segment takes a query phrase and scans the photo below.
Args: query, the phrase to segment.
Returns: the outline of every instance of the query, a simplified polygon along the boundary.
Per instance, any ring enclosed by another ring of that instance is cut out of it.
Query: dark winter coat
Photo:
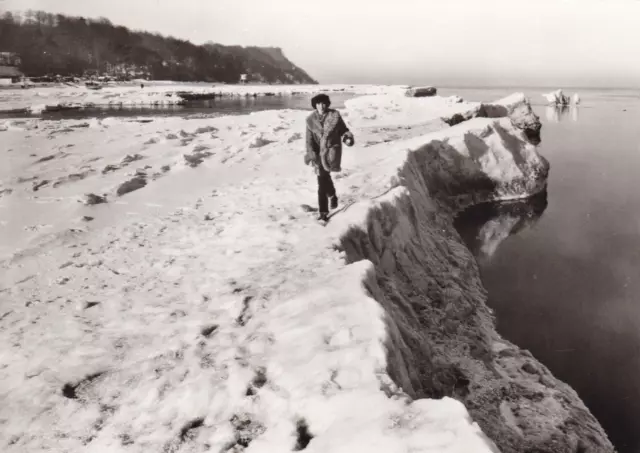
[[[353,144],[353,135],[349,130],[339,112],[333,109],[328,109],[324,116],[315,111],[306,118],[306,148],[305,163],[313,162],[317,165],[321,165],[327,171],[337,172],[341,171],[342,141],[349,140]]]

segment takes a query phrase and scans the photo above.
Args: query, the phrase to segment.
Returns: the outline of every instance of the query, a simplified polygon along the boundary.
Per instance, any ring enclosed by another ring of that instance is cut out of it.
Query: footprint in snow
[[[269,140],[262,137],[263,136],[258,136],[253,138],[250,142],[248,146],[250,148],[259,148],[267,145],[274,142],[273,140]]]

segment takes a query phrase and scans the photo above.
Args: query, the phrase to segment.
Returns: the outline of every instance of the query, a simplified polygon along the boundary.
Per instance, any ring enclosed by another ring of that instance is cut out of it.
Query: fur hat
[[[316,104],[321,103],[322,103],[326,104],[328,108],[331,104],[331,102],[329,96],[321,93],[322,94],[315,95],[311,100],[311,104],[312,108],[316,109]]]

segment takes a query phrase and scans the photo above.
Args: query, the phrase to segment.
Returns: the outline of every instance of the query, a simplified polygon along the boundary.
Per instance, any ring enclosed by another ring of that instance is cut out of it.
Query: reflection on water
[[[548,206],[534,227],[503,240],[480,269],[483,286],[488,290],[488,305],[494,310],[498,331],[503,337],[528,350],[551,370],[555,376],[573,387],[604,428],[619,453],[640,453],[640,432],[637,428],[640,417],[640,306],[637,301],[640,289],[640,193],[637,189],[637,174],[640,167],[640,130],[637,126],[640,116],[640,98],[637,92],[622,96],[614,92],[586,93],[579,109],[579,122],[571,119],[572,108],[556,111],[543,106],[535,107],[543,122],[543,139],[539,150],[551,163]],[[476,227],[470,238],[475,239],[482,227]],[[471,247],[478,251],[482,248],[470,241]]]
[[[509,237],[534,226],[542,215],[547,206],[547,195],[546,191],[531,198],[499,203],[486,203],[470,207],[458,215],[453,224],[467,246],[481,265],[488,263],[491,259],[502,242]]]
[[[574,105],[550,105],[546,107],[545,112],[546,120],[550,122],[557,123],[565,119],[570,118],[573,122],[578,122],[579,118],[579,107]]]

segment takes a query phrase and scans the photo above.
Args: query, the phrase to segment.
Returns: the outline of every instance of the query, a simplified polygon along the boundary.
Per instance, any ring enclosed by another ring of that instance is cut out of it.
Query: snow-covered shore
[[[347,100],[344,116],[356,135],[357,145],[345,151],[343,170],[335,179],[343,207],[324,228],[300,208],[301,203],[314,204],[316,187],[313,174],[302,162],[305,111],[275,111],[212,119],[157,118],[152,120],[111,119],[84,121],[5,120],[1,125],[0,214],[1,226],[0,340],[5,346],[0,357],[0,443],[4,451],[173,452],[203,451],[416,452],[498,452],[539,452],[613,451],[606,436],[572,389],[555,379],[543,365],[496,333],[475,262],[451,224],[454,211],[478,201],[523,197],[544,190],[549,167],[524,133],[536,128],[536,118],[521,95],[486,106],[437,97],[411,100],[381,96]],[[146,186],[118,197],[119,184],[140,177]],[[88,192],[106,196],[106,203],[90,206],[79,203]],[[421,113],[420,119],[407,125],[406,109]]]

